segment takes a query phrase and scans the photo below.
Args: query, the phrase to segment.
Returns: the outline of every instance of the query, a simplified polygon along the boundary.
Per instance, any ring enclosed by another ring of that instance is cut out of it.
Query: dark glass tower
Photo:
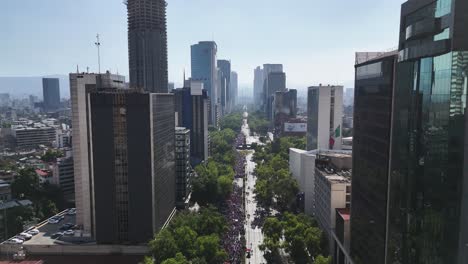
[[[217,65],[221,73],[220,75],[221,79],[219,81],[221,85],[220,89],[221,91],[221,104],[223,111],[224,111],[228,112],[230,108],[231,96],[232,93],[230,85],[231,83],[231,65],[230,61],[226,60],[217,60]]]
[[[42,79],[43,87],[43,106],[45,111],[47,111],[56,110],[60,108],[60,96],[59,79],[57,78],[44,78]]]
[[[126,0],[128,15],[128,35],[130,82],[131,88],[143,89],[146,91],[156,93],[168,93],[168,73],[167,50],[166,2],[165,0]]]
[[[180,88],[173,91],[175,100],[175,107],[177,119],[177,126],[184,127],[190,130],[191,163],[193,167],[208,159],[209,153],[209,143],[208,122],[209,112],[208,108],[209,102],[208,96],[206,91],[202,89],[203,85],[200,81],[193,81],[187,86],[191,87]]]
[[[385,259],[386,221],[389,158],[390,152],[390,133],[392,110],[392,103],[397,55],[396,51],[366,61],[356,65],[355,85],[354,118],[352,195],[351,210],[351,255],[356,264],[363,263],[384,263]]]
[[[402,5],[397,82],[394,97],[394,119],[392,127],[392,137],[387,240],[386,263],[417,264],[442,264],[449,263],[468,264],[468,178],[467,117],[466,112],[468,64],[468,0],[410,0]]]
[[[125,89],[98,91],[89,93],[89,102],[87,114],[91,120],[88,126],[90,136],[88,140],[91,156],[90,170],[92,177],[92,187],[90,191],[93,198],[91,204],[96,241],[101,244],[136,244],[145,243],[151,239],[154,233],[161,229],[173,215],[176,203],[175,198],[176,183],[175,174],[175,138],[174,99],[172,94],[143,93]]]

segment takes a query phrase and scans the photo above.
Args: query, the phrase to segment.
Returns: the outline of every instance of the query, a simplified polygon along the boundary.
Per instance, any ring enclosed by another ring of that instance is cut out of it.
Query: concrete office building
[[[67,201],[75,201],[75,189],[74,168],[73,157],[70,156],[62,158],[58,158],[56,164],[53,165],[53,173],[54,177],[57,177],[57,183],[62,191],[64,196]]]
[[[176,127],[175,134],[175,157],[176,179],[176,205],[178,209],[182,209],[187,208],[189,200],[189,196],[191,191],[191,180],[193,173],[192,168],[190,162],[190,150],[191,146],[190,135],[190,130],[182,127]]]
[[[32,149],[36,148],[40,145],[51,146],[56,138],[56,128],[47,126],[43,124],[37,124],[31,127],[32,126],[17,125],[12,127],[11,131],[16,143],[16,147],[19,149]]]
[[[195,81],[203,81],[204,89],[206,90],[211,101],[210,124],[217,125],[217,120],[219,117],[219,108],[221,94],[217,82],[217,44],[213,41],[204,41],[191,46],[191,78]]]
[[[103,244],[120,244],[125,243],[136,244],[145,243],[153,237],[154,233],[167,224],[175,211],[175,192],[176,188],[174,143],[175,139],[174,100],[172,94],[157,94],[143,93],[122,89],[114,91],[98,91],[89,93],[88,113],[90,117],[89,129],[90,133],[91,172],[92,184],[91,194],[92,198],[91,206],[94,234],[97,242]]]
[[[90,190],[92,189],[92,175],[91,171],[92,165],[90,162],[92,156],[89,147],[90,137],[88,125],[89,116],[87,107],[89,98],[89,92],[95,89],[123,89],[125,86],[125,76],[111,74],[108,72],[105,74],[92,74],[82,73],[70,74],[70,89],[72,116],[72,136],[75,182],[75,196],[77,212],[76,217],[76,222],[83,230],[84,236],[92,236],[94,225],[91,223],[94,218],[92,211],[92,198]]]
[[[316,156],[315,165],[315,218],[320,228],[322,229],[329,240],[330,246],[329,248],[333,250],[333,233],[336,226],[336,209],[345,208],[350,208],[351,198],[351,175],[352,159],[351,155],[339,153],[320,153]]]
[[[439,263],[450,263],[463,264],[468,263],[468,212],[467,129],[467,115],[466,102],[467,98],[468,54],[468,2],[464,0],[409,0],[402,5],[400,30],[399,53],[396,82],[393,100],[394,110],[392,125],[387,234],[386,263],[416,264]]]
[[[316,160],[320,157],[329,155],[331,156],[335,155],[338,157],[342,156],[344,160],[348,161],[350,163],[344,168],[351,168],[351,151],[319,150],[314,150],[310,151],[291,148],[289,150],[289,167],[293,177],[298,181],[300,191],[304,193],[304,212],[311,216],[315,215],[316,206],[315,202],[316,196],[315,192],[316,186]]]
[[[342,141],[342,124],[343,106],[342,102],[343,98],[343,86],[313,86],[308,88],[308,107],[307,111],[308,115],[307,134],[307,150],[322,149],[330,149],[341,150]]]
[[[129,56],[130,88],[142,89],[149,92],[158,93],[168,93],[168,72],[167,49],[166,0],[126,0],[128,16],[128,44]]]
[[[237,72],[233,71],[229,74],[231,75],[230,80],[230,95],[229,112],[233,111],[236,105],[237,105],[238,97],[238,89],[239,91],[238,82],[238,76]]]
[[[0,179],[0,203],[11,200],[11,187],[10,183],[9,183],[5,181]]]
[[[45,111],[54,111],[59,109],[60,107],[60,90],[59,79],[57,78],[44,78],[42,79],[43,89],[43,107]]]
[[[73,145],[75,169],[75,190],[77,213],[77,223],[83,230],[84,236],[92,236],[99,244],[146,243],[167,221],[173,214],[175,206],[175,171],[174,142],[175,138],[174,99],[172,94],[153,94],[124,89],[125,83],[123,76],[108,74],[70,74],[73,117]]]
[[[333,256],[333,263],[338,264],[354,264],[349,254],[350,248],[350,240],[351,242],[350,233],[350,221],[351,217],[349,208],[336,208],[336,216],[335,229],[332,235],[334,240],[333,251],[331,255]]]
[[[264,99],[263,91],[264,79],[265,81],[264,74],[264,70],[259,65],[254,71],[254,80],[253,89],[254,89],[253,93],[254,101],[254,105],[256,105],[258,111],[259,110],[263,104],[263,97]]]
[[[359,55],[355,57],[367,57],[370,61],[363,61],[356,65],[354,117],[354,136],[351,140],[353,151],[353,163],[351,221],[351,234],[352,238],[351,249],[351,254],[355,260],[364,260],[371,263],[385,263],[385,249],[387,213],[388,174],[390,155],[390,137],[392,114],[392,106],[396,65],[398,57],[397,52],[381,53],[376,57]],[[343,139],[343,148],[345,148],[345,139]]]
[[[203,83],[200,81],[186,81],[186,88],[174,89],[176,115],[177,119],[177,126],[184,127],[190,130],[191,142],[191,163],[193,167],[199,164],[203,161],[207,161],[209,156],[209,148],[210,142],[208,129],[209,115],[209,109],[210,101],[205,90],[203,88]]]

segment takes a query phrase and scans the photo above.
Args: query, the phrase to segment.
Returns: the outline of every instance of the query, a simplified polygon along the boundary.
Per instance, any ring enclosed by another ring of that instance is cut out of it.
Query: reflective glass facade
[[[468,234],[466,225],[468,221],[468,186],[466,134],[466,99],[468,59],[468,41],[466,28],[467,22],[468,2],[458,0],[420,1],[412,0],[404,4],[402,10],[401,36],[405,36],[403,30],[419,24],[424,26],[409,37],[400,39],[400,55],[397,71],[397,82],[394,99],[394,115],[392,140],[389,201],[388,214],[387,263],[422,264],[468,263]],[[434,38],[445,31],[449,31],[449,38]]]
[[[392,104],[395,69],[397,59],[396,51],[382,58],[367,62],[356,66],[355,98],[354,107],[353,167],[351,206],[351,255],[356,264],[365,263],[384,263],[385,257],[386,219],[389,157],[390,151],[390,133],[392,110]]]

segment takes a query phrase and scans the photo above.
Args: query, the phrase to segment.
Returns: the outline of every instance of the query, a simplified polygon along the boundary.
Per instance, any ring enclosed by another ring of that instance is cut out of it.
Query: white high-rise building
[[[307,139],[307,150],[324,149],[329,149],[340,150],[342,147],[342,126],[343,104],[343,86],[321,86],[313,86],[308,88],[308,112]]]

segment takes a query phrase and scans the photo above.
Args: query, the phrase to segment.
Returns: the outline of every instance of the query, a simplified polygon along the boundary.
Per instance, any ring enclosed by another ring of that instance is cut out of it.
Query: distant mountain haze
[[[42,78],[59,78],[60,84],[60,97],[68,99],[70,97],[69,84],[69,77],[66,75],[48,75],[50,76],[28,77],[0,77],[0,93],[9,93],[11,97],[16,98],[23,98],[32,95],[38,96],[42,100],[43,95],[42,88]]]

